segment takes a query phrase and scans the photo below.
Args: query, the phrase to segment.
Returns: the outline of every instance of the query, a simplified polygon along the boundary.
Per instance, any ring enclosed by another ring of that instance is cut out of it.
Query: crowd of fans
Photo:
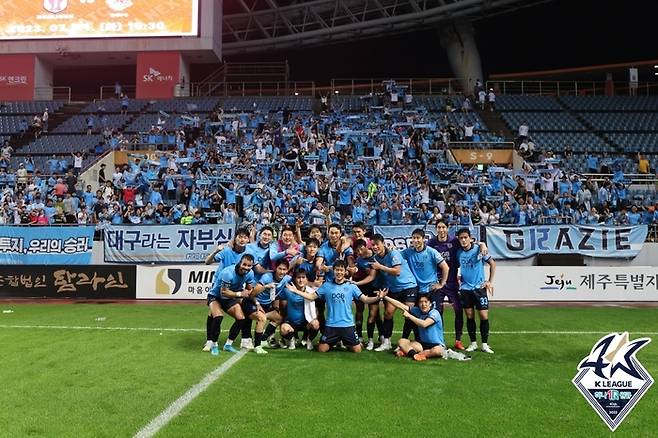
[[[152,224],[247,223],[280,226],[301,221],[308,224],[343,223],[431,225],[444,218],[450,225],[567,223],[590,224],[634,224],[658,222],[658,207],[632,196],[622,168],[608,158],[590,154],[587,161],[590,171],[612,173],[613,177],[595,178],[565,171],[560,165],[570,152],[559,157],[520,138],[521,152],[526,161],[517,173],[511,167],[450,165],[445,152],[452,141],[484,141],[479,122],[467,117],[471,111],[470,100],[452,112],[431,113],[404,96],[404,92],[389,84],[367,112],[351,113],[336,105],[318,113],[295,113],[285,108],[275,113],[241,112],[221,108],[204,120],[197,115],[162,115],[150,134],[172,138],[172,144],[164,150],[152,150],[147,156],[131,152],[129,148],[146,149],[143,136],[126,137],[120,132],[103,128],[104,141],[113,148],[127,150],[128,162],[113,169],[102,168],[97,181],[85,181],[83,187],[78,180],[85,154],[77,151],[70,159],[53,156],[43,169],[37,169],[29,155],[13,170],[9,165],[13,147],[6,141],[0,156],[0,224]],[[495,95],[492,103],[486,90],[476,90],[476,104],[494,111]],[[176,130],[165,132],[166,118],[176,117]],[[503,137],[487,134],[486,141],[503,141]],[[527,125],[520,130],[521,137],[528,137]]]

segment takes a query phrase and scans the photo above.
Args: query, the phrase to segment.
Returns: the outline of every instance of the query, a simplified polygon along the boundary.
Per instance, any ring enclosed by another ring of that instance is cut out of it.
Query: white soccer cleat
[[[371,351],[374,349],[374,343],[372,339],[369,339],[367,344],[366,346],[366,350]]]
[[[242,339],[241,341],[240,348],[243,348],[249,350],[253,350],[254,348],[253,340],[250,338],[246,338],[248,339]]]
[[[294,337],[288,341],[288,349],[291,350],[295,350],[296,348],[296,341]]]
[[[268,354],[268,352],[260,345],[258,346],[256,346],[253,350],[256,354],[261,355]]]
[[[450,359],[460,361],[467,361],[471,360],[471,357],[464,354],[460,352],[456,352],[450,349],[448,349],[444,351],[443,356],[444,359]]]
[[[385,351],[389,351],[393,348],[392,347],[390,340],[385,338],[379,347],[375,348],[374,351],[381,352]]]
[[[313,342],[311,340],[307,340],[306,343],[306,347],[308,351],[313,351],[314,349]]]
[[[207,340],[202,349],[203,352],[210,352],[212,348],[213,344],[213,341],[209,340]]]
[[[481,349],[482,353],[483,352],[491,354],[494,354],[494,352],[487,343],[483,343]]]
[[[476,342],[471,342],[469,346],[467,347],[465,351],[469,352],[473,352],[473,351],[477,350],[478,346]]]

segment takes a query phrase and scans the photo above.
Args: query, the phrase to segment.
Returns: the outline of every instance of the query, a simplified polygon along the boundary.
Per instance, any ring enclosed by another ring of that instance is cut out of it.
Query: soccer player
[[[318,281],[318,277],[316,273],[316,257],[321,243],[315,238],[309,237],[307,240],[301,253],[292,260],[291,265],[291,270],[303,269],[307,274],[307,279],[310,284],[308,285],[317,289],[322,283]]]
[[[457,253],[457,259],[459,263],[461,280],[459,296],[467,318],[467,329],[471,342],[465,350],[470,352],[477,349],[476,334],[476,326],[474,312],[474,308],[478,310],[480,322],[480,329],[482,344],[481,351],[492,354],[495,352],[488,346],[489,328],[488,312],[489,306],[488,295],[493,295],[493,280],[495,275],[496,265],[490,255],[482,255],[481,248],[473,243],[469,228],[459,229],[457,236],[461,247]],[[485,281],[484,264],[488,263],[490,268],[489,279]]]
[[[295,287],[288,286],[289,290],[308,300],[315,300],[320,297],[326,301],[327,313],[326,325],[317,350],[324,353],[328,351],[340,341],[351,351],[359,354],[362,350],[355,327],[354,317],[352,313],[352,300],[359,300],[367,304],[373,304],[379,301],[386,295],[386,291],[380,290],[376,297],[365,297],[353,283],[347,281],[347,263],[342,260],[336,260],[333,265],[333,281],[327,281],[315,292],[302,291]]]
[[[457,251],[460,246],[457,237],[450,237],[448,233],[448,226],[445,221],[441,220],[437,224],[437,236],[430,239],[427,245],[439,252],[448,264],[449,269],[447,281],[444,287],[431,292],[431,297],[433,304],[439,311],[443,317],[444,307],[444,300],[447,296],[449,302],[452,306],[455,314],[455,349],[460,350],[465,350],[461,340],[464,322],[463,319],[463,311],[459,297],[458,270],[459,266],[456,255]],[[483,255],[487,254],[487,247],[482,241],[478,245]]]
[[[279,301],[282,294],[285,290],[285,286],[293,279],[288,274],[289,268],[289,264],[287,260],[283,259],[279,261],[274,272],[267,272],[260,277],[254,290],[257,299],[268,321],[270,321],[263,334],[263,338],[267,340],[270,346],[274,347],[278,345],[273,339],[274,332],[281,322],[282,318],[279,309]]]
[[[416,300],[418,289],[416,280],[407,262],[397,249],[387,249],[384,241],[384,237],[380,234],[375,234],[372,238],[372,247],[375,257],[375,261],[371,263],[371,268],[378,271],[378,275],[382,275],[390,296],[395,299],[406,304],[411,308]],[[392,349],[391,340],[394,324],[393,319],[396,309],[394,305],[389,302],[385,303],[385,310],[383,326],[384,338],[380,346],[375,349],[375,351],[386,351]]]
[[[253,242],[246,245],[247,252],[253,255],[255,260],[254,273],[257,280],[264,274],[267,272],[271,272],[269,269],[271,265],[269,258],[270,245],[273,240],[273,229],[269,226],[265,226],[260,230],[259,239],[257,242]]]
[[[373,252],[368,246],[368,242],[363,239],[357,239],[354,245],[354,251],[357,256],[356,263],[358,270],[352,277],[352,281],[357,285],[363,294],[369,297],[376,295],[378,289],[383,288],[383,276],[377,276],[377,271],[371,268],[372,263],[376,260]],[[379,303],[369,304],[369,310],[367,322],[367,340],[366,350],[370,351],[374,349],[374,343],[373,339],[375,326],[377,327],[379,338],[383,339],[382,321],[380,317],[379,307]]]
[[[412,358],[416,361],[423,361],[435,357],[442,357],[446,359],[465,360],[470,360],[470,358],[461,353],[450,350],[445,347],[443,328],[441,316],[437,310],[433,308],[432,303],[428,294],[423,294],[418,297],[418,307],[410,307],[400,302],[389,297],[385,297],[386,301],[402,311],[405,318],[418,326],[419,338],[412,342],[408,339],[403,337],[398,342],[399,349],[395,356],[399,357],[406,356]]]
[[[286,317],[280,328],[281,336],[287,343],[287,347],[292,350],[296,348],[295,344],[296,334],[300,332],[308,333],[306,341],[306,346],[308,350],[313,350],[313,340],[317,334],[320,328],[320,324],[315,315],[307,315],[305,308],[305,299],[294,291],[302,291],[305,293],[315,293],[308,285],[307,272],[298,268],[293,275],[293,280],[292,284],[288,283],[286,287],[281,294],[281,300],[282,308],[285,309]]]
[[[418,295],[427,295],[432,291],[438,290],[444,287],[448,278],[449,268],[447,263],[443,258],[438,251],[427,246],[425,242],[425,231],[417,227],[412,233],[411,238],[411,246],[402,251],[402,255],[407,261],[412,272],[418,283]],[[417,337],[417,324],[414,324],[410,319],[406,319],[401,338],[408,338],[412,329]],[[440,281],[439,280],[439,269],[441,270]]]

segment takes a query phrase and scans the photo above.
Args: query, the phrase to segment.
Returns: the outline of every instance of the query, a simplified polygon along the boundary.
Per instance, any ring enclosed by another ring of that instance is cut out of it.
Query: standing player
[[[488,346],[489,329],[488,310],[489,306],[488,295],[493,295],[493,280],[495,275],[496,265],[491,256],[482,254],[480,246],[474,245],[468,228],[459,229],[457,236],[461,247],[457,253],[460,270],[461,282],[459,293],[462,306],[465,310],[467,319],[467,328],[471,343],[465,350],[470,352],[477,349],[476,334],[476,326],[474,312],[474,308],[478,310],[480,321],[480,330],[482,341],[482,351],[493,355],[494,351]],[[489,279],[485,282],[484,263],[488,263],[490,268]]]
[[[413,274],[418,284],[418,295],[427,295],[432,291],[438,290],[444,287],[448,277],[449,269],[448,265],[438,251],[425,245],[425,234],[422,229],[418,228],[412,232],[411,239],[411,247],[402,251],[402,256],[406,259]],[[403,329],[402,338],[408,338],[411,330],[417,335],[417,325],[407,318]],[[439,279],[439,268],[441,271],[440,282]]]
[[[377,295],[377,290],[384,286],[384,279],[382,275],[377,276],[377,271],[371,268],[372,263],[376,261],[373,251],[369,248],[366,240],[362,239],[357,239],[354,244],[354,251],[357,256],[356,263],[358,270],[356,274],[352,276],[352,280],[359,288],[363,294],[369,297]],[[380,317],[379,307],[379,303],[369,304],[369,310],[367,322],[367,335],[368,339],[366,349],[370,351],[374,349],[374,343],[373,339],[375,326],[377,327],[379,338],[383,339],[382,321]]]
[[[264,274],[271,271],[269,269],[271,265],[269,258],[269,251],[273,238],[273,229],[269,226],[263,226],[260,231],[259,240],[256,242],[249,243],[246,247],[247,252],[253,255],[255,260],[254,273],[257,280]]]
[[[351,351],[359,354],[362,350],[355,327],[354,317],[352,311],[352,300],[359,300],[367,304],[372,304],[379,301],[387,294],[382,290],[374,297],[365,297],[353,283],[347,281],[346,277],[347,271],[347,262],[338,259],[333,265],[333,281],[327,281],[315,292],[310,293],[289,286],[289,290],[309,300],[315,300],[320,297],[326,301],[327,313],[326,325],[317,350],[324,353],[328,351],[340,341]]]
[[[301,269],[305,271],[307,275],[307,279],[309,283],[309,286],[316,288],[320,286],[320,282],[317,281],[318,277],[316,273],[316,258],[320,245],[319,241],[315,238],[309,237],[307,240],[301,253],[292,260],[291,265],[291,270],[296,271],[297,269]]]
[[[434,305],[443,317],[444,307],[444,300],[447,296],[449,302],[452,306],[455,314],[455,348],[458,350],[465,350],[461,340],[464,322],[463,319],[463,312],[458,292],[459,286],[457,278],[459,265],[457,260],[456,253],[460,246],[457,237],[450,237],[448,233],[448,226],[445,221],[441,220],[437,223],[437,236],[430,239],[427,245],[432,248],[438,251],[447,262],[449,267],[448,277],[445,286],[437,290],[431,292],[431,297]],[[485,244],[481,242],[478,245],[483,255],[487,254],[487,248]]]
[[[282,306],[285,310],[286,316],[280,330],[282,338],[287,342],[288,349],[296,349],[295,340],[298,332],[308,333],[306,341],[306,346],[308,350],[313,350],[313,340],[317,334],[320,328],[319,320],[311,315],[306,316],[305,305],[305,298],[295,292],[295,290],[307,293],[315,293],[308,285],[307,272],[301,269],[297,269],[293,275],[293,284],[288,284],[281,294],[281,298]]]
[[[407,262],[397,249],[387,249],[385,245],[384,238],[381,234],[375,234],[372,238],[372,247],[375,257],[375,261],[371,263],[371,268],[378,271],[378,275],[382,275],[387,289],[391,297],[412,307],[416,299],[418,289],[416,279],[411,271]],[[385,312],[383,326],[384,338],[380,346],[375,349],[375,351],[386,351],[392,349],[391,340],[394,325],[393,320],[396,308],[388,301],[385,306]]]
[[[402,311],[405,318],[418,326],[419,337],[413,342],[406,338],[401,338],[398,343],[399,349],[395,356],[401,357],[405,355],[417,361],[423,361],[433,357],[442,357],[446,359],[465,360],[470,360],[470,358],[461,353],[450,350],[445,347],[442,319],[438,311],[432,307],[432,303],[428,294],[419,295],[417,307],[410,307],[400,302],[389,297],[384,299]]]

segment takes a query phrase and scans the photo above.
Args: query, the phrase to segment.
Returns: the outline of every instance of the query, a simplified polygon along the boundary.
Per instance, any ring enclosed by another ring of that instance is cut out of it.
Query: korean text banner
[[[195,36],[198,32],[198,0],[98,0],[94,1],[68,0],[13,0],[0,2],[0,40],[43,39],[127,37]]]
[[[22,227],[2,226],[0,230],[0,264],[13,265],[37,264],[48,265],[58,264],[63,265],[83,265],[91,263],[94,232],[94,227]]]
[[[539,254],[579,254],[592,257],[623,258],[633,258],[640,252],[647,235],[648,229],[646,225],[623,227],[566,225],[540,225],[542,226],[521,227],[486,226],[486,235],[490,253],[494,258],[509,259],[525,258]]]
[[[198,263],[203,261],[218,244],[225,243],[232,239],[234,235],[234,224],[218,224],[216,225],[176,225],[154,226],[120,226],[107,225],[104,230],[104,257],[106,262],[124,263]]]

